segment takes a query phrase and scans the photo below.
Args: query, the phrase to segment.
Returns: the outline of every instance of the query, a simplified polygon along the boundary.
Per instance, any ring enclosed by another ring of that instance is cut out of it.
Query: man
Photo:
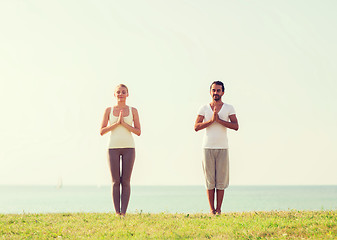
[[[224,94],[224,84],[220,81],[214,81],[210,87],[210,94],[212,98],[211,103],[203,106],[199,109],[198,115],[195,124],[195,132],[206,128],[203,144],[203,161],[202,163],[206,181],[207,195],[212,215],[221,214],[221,207],[225,190],[228,186],[229,182],[229,172],[228,151],[227,128],[238,131],[239,127],[234,108],[230,105],[223,102],[221,99]],[[215,208],[214,202],[215,194],[216,194],[217,203]]]

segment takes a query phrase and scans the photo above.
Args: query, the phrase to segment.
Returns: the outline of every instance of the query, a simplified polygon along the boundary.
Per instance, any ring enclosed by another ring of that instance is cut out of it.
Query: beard
[[[219,101],[221,99],[219,95],[218,94],[214,94],[213,97],[213,98],[215,101]]]

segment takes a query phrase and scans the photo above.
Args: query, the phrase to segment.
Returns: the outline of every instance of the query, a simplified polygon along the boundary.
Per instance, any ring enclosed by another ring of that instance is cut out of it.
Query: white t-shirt
[[[216,149],[228,149],[227,128],[220,124],[220,123],[215,122],[206,128],[206,130],[203,141],[203,148]],[[223,103],[222,107],[218,113],[218,115],[220,119],[226,121],[230,121],[229,116],[235,114],[235,110],[234,110],[233,106],[225,103]],[[198,115],[204,116],[204,122],[206,122],[212,119],[213,113],[210,104],[208,104],[201,107],[198,112]]]

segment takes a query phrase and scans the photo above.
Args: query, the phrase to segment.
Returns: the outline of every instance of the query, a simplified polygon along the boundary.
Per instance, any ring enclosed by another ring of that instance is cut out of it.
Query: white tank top
[[[135,148],[135,145],[133,137],[131,132],[123,126],[121,125],[120,125],[110,132],[109,149],[114,148]],[[133,108],[129,107],[129,115],[125,117],[123,117],[124,122],[125,122],[131,126],[133,125],[133,118],[132,109]],[[110,125],[111,124],[116,123],[118,119],[119,118],[113,115],[113,108],[112,106],[109,118]]]

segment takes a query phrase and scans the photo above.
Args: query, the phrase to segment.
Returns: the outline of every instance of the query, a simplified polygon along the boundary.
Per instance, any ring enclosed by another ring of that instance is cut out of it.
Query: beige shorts
[[[229,183],[229,168],[228,149],[209,149],[205,148],[204,150],[203,148],[204,156],[202,163],[206,182],[206,187],[208,190],[215,189],[223,190],[228,187]]]

